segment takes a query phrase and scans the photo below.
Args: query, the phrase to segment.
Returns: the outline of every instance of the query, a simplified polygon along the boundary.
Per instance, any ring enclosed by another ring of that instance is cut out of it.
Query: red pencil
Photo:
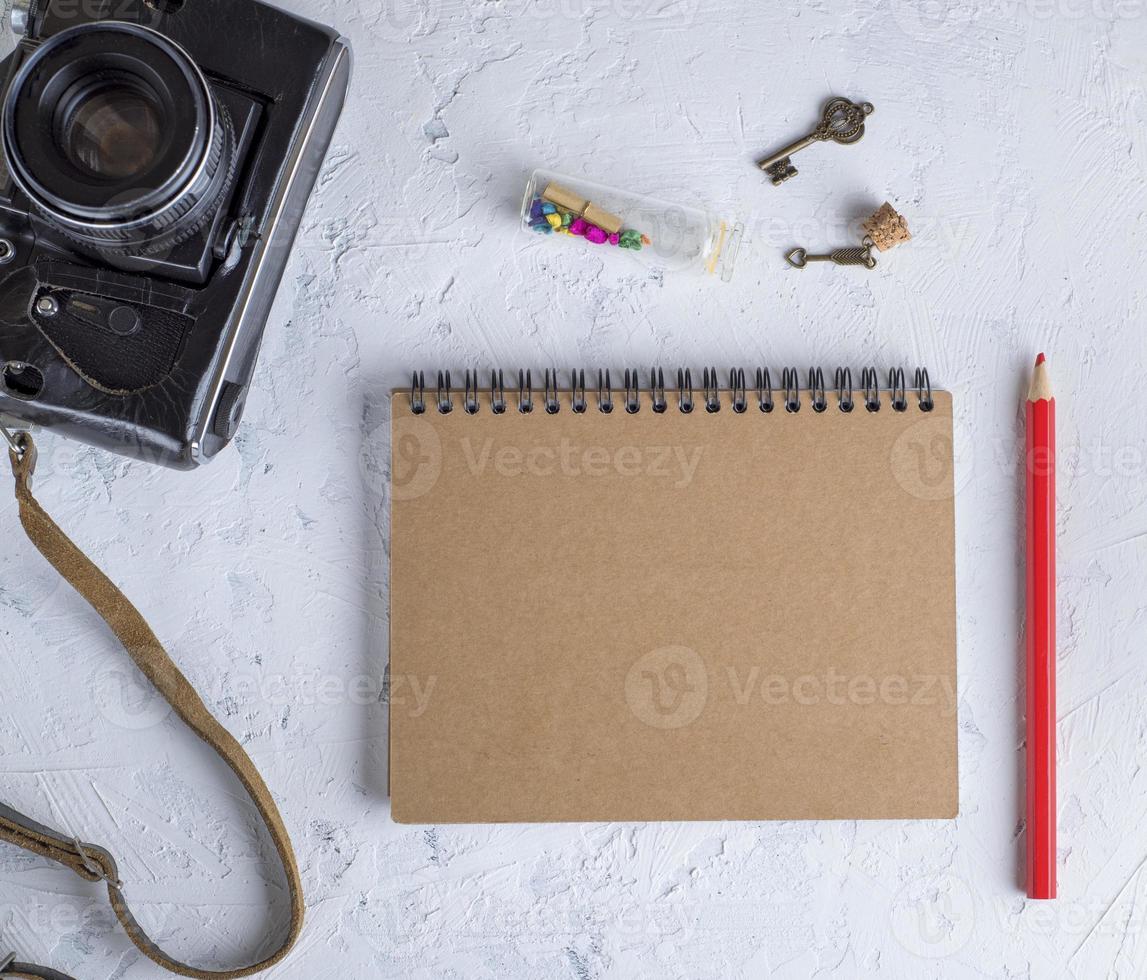
[[[1034,899],[1055,899],[1057,890],[1056,869],[1056,703],[1055,442],[1055,407],[1045,357],[1041,352],[1037,359],[1026,406],[1027,594],[1026,772],[1027,776],[1026,834],[1027,838],[1027,895]]]

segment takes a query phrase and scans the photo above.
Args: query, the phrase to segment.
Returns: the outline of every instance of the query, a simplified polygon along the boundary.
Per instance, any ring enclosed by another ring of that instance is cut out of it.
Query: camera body
[[[6,65],[2,128],[6,172],[0,174],[0,416],[23,425],[40,425],[114,452],[188,470],[208,461],[230,442],[239,423],[271,305],[345,99],[351,68],[350,49],[336,32],[254,0],[16,0],[12,26],[24,35]]]

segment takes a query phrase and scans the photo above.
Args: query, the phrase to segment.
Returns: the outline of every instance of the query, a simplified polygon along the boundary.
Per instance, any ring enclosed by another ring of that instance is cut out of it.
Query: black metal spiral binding
[[[819,368],[810,368],[808,386],[810,391],[811,405],[814,412],[822,415],[827,409],[827,403],[823,371]]]
[[[502,370],[494,370],[491,374],[491,409],[494,415],[500,415],[505,413],[507,406],[503,376]]]
[[[906,394],[905,372],[901,367],[890,370],[890,380],[889,385],[892,395],[890,402],[893,411],[900,413],[908,411],[908,402]]]
[[[450,414],[453,409],[453,404],[451,388],[451,379],[449,371],[439,371],[437,378],[437,409],[440,415]]]
[[[774,409],[774,404],[772,386],[769,370],[765,369],[757,369],[756,376],[756,386],[759,408],[762,413],[771,413]]]
[[[571,388],[571,409],[576,414],[584,414],[587,410],[588,405],[587,401],[586,392],[585,372],[584,369],[579,371],[575,369],[572,373],[573,381]]]
[[[918,368],[915,373],[914,386],[917,392],[921,411],[926,412],[933,412],[935,405],[929,373],[926,368]]]
[[[627,414],[637,414],[640,409],[640,381],[636,368],[631,371],[627,369],[624,374],[625,392],[625,410]]]
[[[657,414],[664,414],[667,410],[666,390],[663,369],[653,368],[650,375],[650,391],[652,395],[652,411]]]
[[[599,411],[604,414],[611,414],[614,408],[610,378],[610,373],[607,368],[603,373],[599,368],[597,395]]]
[[[678,406],[681,414],[689,414],[693,412],[694,408],[693,387],[690,369],[678,369]]]
[[[879,382],[877,373],[874,368],[864,368],[862,372],[862,386],[864,390],[864,398],[866,410],[871,413],[879,412],[881,405],[879,391]]]
[[[559,384],[558,373],[555,368],[555,370],[546,369],[544,381],[545,386],[544,403],[544,408],[546,413],[552,415],[557,414],[560,410],[560,401],[558,395]]]
[[[851,370],[847,368],[837,368],[835,376],[835,385],[838,401],[838,405],[841,412],[850,413],[854,410],[853,387]]]
[[[814,367],[809,369],[807,389],[802,389],[796,368],[785,368],[782,372],[783,405],[788,413],[800,412],[802,390],[807,390],[813,412],[825,413],[829,406],[823,369]],[[624,370],[624,409],[627,415],[640,413],[643,390],[650,394],[652,412],[663,415],[670,408],[663,369],[651,369],[648,388],[642,389],[637,369]],[[887,391],[892,411],[902,414],[910,409],[906,371],[900,367],[889,370]],[[836,368],[834,380],[837,409],[847,415],[856,408],[851,368]],[[746,414],[749,402],[745,369],[732,369],[729,373],[728,395],[733,413]],[[865,409],[874,414],[883,408],[877,368],[865,367],[860,375]],[[702,377],[703,403],[707,413],[714,414],[722,410],[722,393],[716,368],[704,368]],[[555,369],[544,370],[544,412],[552,416],[560,413],[562,405],[560,373]],[[772,378],[768,368],[757,368],[755,374],[756,402],[761,413],[770,414],[775,408]],[[691,370],[683,367],[677,371],[677,408],[683,414],[691,414],[696,406]],[[928,413],[936,410],[929,370],[917,368],[913,384],[919,411]],[[466,369],[462,409],[468,415],[477,415],[481,407],[479,371]],[[570,410],[583,415],[588,409],[585,369],[576,369],[571,373]],[[450,415],[454,408],[451,372],[437,371],[436,412]],[[613,414],[615,404],[609,369],[597,371],[597,408],[603,414]],[[491,413],[499,416],[508,410],[502,370],[491,371],[489,388]],[[420,416],[427,411],[425,372],[414,371],[409,394],[410,412]],[[520,414],[531,414],[534,409],[532,374],[528,369],[519,371],[517,408]]]
[[[716,368],[706,368],[703,372],[704,401],[706,412],[710,414],[718,413],[721,409],[720,396],[720,388]]]
[[[478,371],[465,370],[465,392],[463,404],[463,409],[466,414],[470,415],[474,415],[478,413],[480,406],[478,389],[479,389]]]
[[[748,407],[746,388],[746,377],[744,369],[734,369],[730,374],[730,385],[732,409],[735,414],[745,414]]]
[[[786,412],[797,414],[801,409],[799,378],[796,368],[784,368],[782,374],[782,384],[785,394],[784,403]]]
[[[425,411],[425,373],[416,371],[413,374],[410,399],[410,406],[412,414],[417,415],[422,415]]]

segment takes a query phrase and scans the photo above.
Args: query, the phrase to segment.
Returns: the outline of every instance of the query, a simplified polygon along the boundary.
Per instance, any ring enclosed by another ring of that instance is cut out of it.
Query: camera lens
[[[3,146],[12,178],[46,220],[78,243],[108,253],[150,255],[186,240],[214,216],[233,176],[235,150],[230,119],[191,57],[164,35],[138,25],[107,21],[84,24],[64,31],[41,44],[16,71],[3,104]]]
[[[120,83],[110,86],[100,86],[82,93],[63,130],[63,149],[72,163],[93,175],[117,180],[137,176],[147,171],[155,161],[161,149],[163,124],[162,108],[155,98],[127,84]]]

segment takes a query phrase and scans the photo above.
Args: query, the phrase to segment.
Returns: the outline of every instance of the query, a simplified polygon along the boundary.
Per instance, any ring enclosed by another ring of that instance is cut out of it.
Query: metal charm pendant
[[[873,243],[871,239],[866,237],[862,246],[841,248],[828,253],[810,255],[804,247],[795,248],[785,255],[787,260],[794,268],[803,269],[809,262],[830,262],[840,265],[859,265],[869,270],[875,269],[877,262],[872,253]]]
[[[887,201],[861,224],[865,234],[859,246],[839,248],[828,253],[811,254],[803,247],[794,248],[785,255],[786,259],[793,268],[804,269],[810,262],[829,262],[843,266],[861,266],[871,271],[878,264],[872,249],[883,252],[911,239],[906,220]]]
[[[855,103],[841,97],[835,97],[825,104],[820,122],[812,132],[759,162],[758,167],[770,176],[773,185],[778,186],[798,173],[790,160],[793,154],[817,142],[832,141],[845,145],[857,142],[864,136],[866,117],[874,111],[874,106],[869,102]]]

